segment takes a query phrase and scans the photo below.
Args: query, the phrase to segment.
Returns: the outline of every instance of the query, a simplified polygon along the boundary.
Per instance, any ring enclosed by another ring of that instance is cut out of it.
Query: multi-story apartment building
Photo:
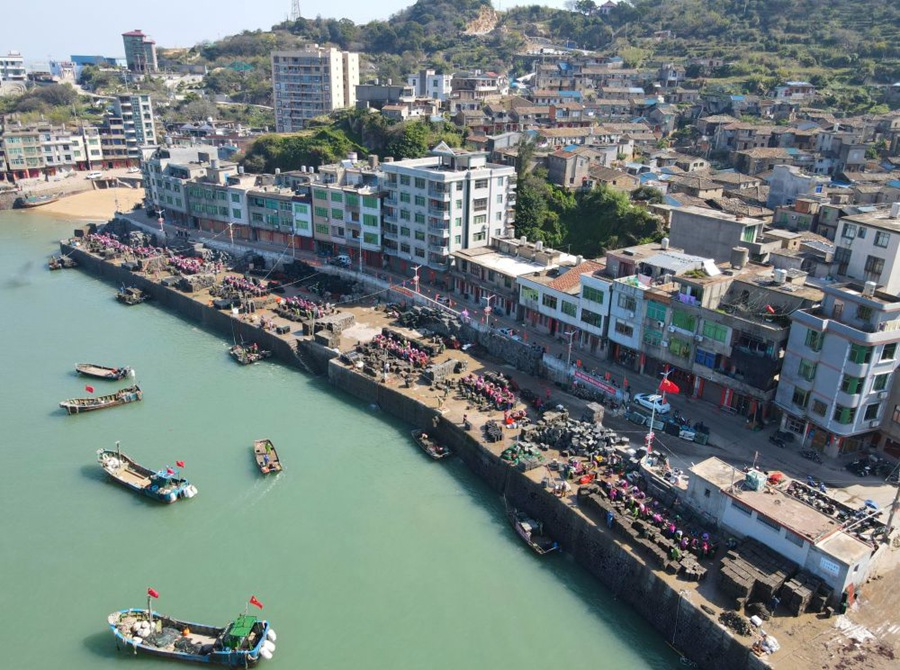
[[[48,126],[39,130],[45,164],[45,174],[51,175],[68,172],[78,169],[87,169],[88,156],[83,137],[78,131],[72,131],[65,128]]]
[[[302,129],[310,119],[330,113],[335,110],[354,106],[356,101],[356,87],[359,83],[359,53],[312,45],[301,50],[272,52],[273,95],[277,132],[292,132]]]
[[[516,176],[514,167],[487,163],[487,154],[452,149],[442,142],[424,158],[384,163],[383,244],[385,256],[394,269],[401,272],[416,266],[428,266],[430,279],[449,268],[451,253],[460,249],[488,246],[494,238],[511,237],[514,218]]]
[[[317,179],[311,186],[315,248],[319,252],[336,255],[345,254],[353,259],[355,267],[369,266],[380,269],[383,265],[382,248],[382,190],[380,185],[382,174],[375,155],[367,162],[357,162],[354,153],[349,158],[336,165],[321,166],[318,170]]]
[[[414,93],[417,97],[425,97],[442,102],[447,101],[451,95],[453,74],[439,74],[429,68],[407,77],[407,84],[413,87]]]
[[[27,79],[24,59],[20,52],[14,51],[10,51],[4,56],[0,56],[0,83],[4,83],[17,82],[24,85]]]
[[[821,306],[796,311],[791,318],[792,324],[775,402],[784,410],[783,427],[803,436],[803,442],[832,456],[878,445],[878,428],[895,418],[887,399],[898,363],[898,344],[900,340],[900,299],[894,294],[878,291],[874,282],[826,285]]]
[[[38,177],[42,175],[46,165],[41,145],[41,134],[36,126],[24,126],[5,123],[2,139],[2,148],[5,159],[4,171],[10,180],[22,179]]]
[[[835,259],[838,277],[859,282],[872,281],[886,293],[893,295],[900,294],[900,262],[897,257],[900,252],[900,203],[895,203],[889,208],[859,207],[856,213],[844,216],[838,220],[834,240],[836,246]]]
[[[138,73],[151,73],[157,71],[158,67],[156,48],[155,42],[140,30],[134,30],[122,34],[127,66],[128,70]]]
[[[156,145],[157,138],[150,96],[146,94],[122,94],[114,97],[99,129],[104,166],[111,169],[129,166],[138,166],[143,158],[143,149]]]

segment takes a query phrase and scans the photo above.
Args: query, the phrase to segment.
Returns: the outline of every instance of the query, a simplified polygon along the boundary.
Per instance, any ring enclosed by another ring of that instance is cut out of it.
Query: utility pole
[[[885,536],[885,541],[886,543],[890,542],[890,538],[894,517],[900,503],[900,483],[898,483],[896,494],[892,503],[886,527]]]
[[[665,387],[672,370],[669,369],[662,373],[663,380],[660,384],[661,393],[659,402],[652,402],[651,415],[649,430],[645,439],[647,452],[650,453],[652,449],[652,443],[655,436],[655,417],[657,404],[661,405],[665,400]]]
[[[486,324],[489,329],[490,326],[491,301],[497,296],[493,294],[489,294],[491,295],[485,296],[485,298],[487,305],[485,309],[486,319]]]
[[[567,364],[566,368],[567,374],[571,367],[571,355],[574,335],[576,334],[574,330],[570,330],[564,333],[568,340],[567,360]]]
[[[422,266],[418,265],[413,268],[415,274],[413,279],[414,285],[414,289],[416,293],[419,293],[419,271]]]

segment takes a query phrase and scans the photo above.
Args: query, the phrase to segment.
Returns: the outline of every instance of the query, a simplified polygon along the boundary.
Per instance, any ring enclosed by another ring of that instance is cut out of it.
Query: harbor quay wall
[[[219,310],[194,298],[190,295],[158,283],[147,277],[133,273],[128,269],[106,261],[68,242],[60,242],[61,253],[68,255],[78,262],[80,268],[118,287],[122,285],[133,286],[149,293],[156,304],[174,312],[184,318],[225,336],[230,340],[241,340],[258,343],[260,347],[271,351],[274,358],[290,366],[307,369],[296,353],[289,340],[245,322],[226,311]]]
[[[696,594],[689,590],[683,591],[665,580],[661,571],[652,567],[632,547],[615,536],[601,524],[594,523],[525,475],[507,464],[478,441],[479,434],[446,419],[437,409],[334,360],[336,352],[310,340],[298,339],[299,357],[291,340],[263,330],[181,292],[97,257],[68,242],[60,242],[61,252],[70,256],[79,263],[79,268],[116,286],[129,285],[148,292],[157,304],[188,320],[232,338],[242,337],[272,351],[275,359],[303,370],[327,371],[331,386],[367,403],[376,402],[383,411],[416,427],[426,429],[455,452],[470,470],[512,505],[541,520],[550,536],[586,570],[642,616],[668,641],[701,667],[717,670],[760,670],[769,666],[750,652],[748,646],[736,638],[695,603]]]
[[[719,670],[760,670],[769,666],[751,652],[748,645],[736,638],[695,602],[700,597],[691,589],[681,590],[666,580],[662,571],[653,567],[630,545],[604,526],[585,517],[523,473],[508,465],[479,442],[477,428],[470,432],[460,425],[445,419],[439,411],[338,361],[331,361],[328,368],[329,381],[336,388],[366,402],[376,402],[383,411],[425,430],[450,448],[468,467],[511,505],[541,520],[547,533],[585,569],[614,593],[618,599],[630,605],[668,641],[701,667]]]

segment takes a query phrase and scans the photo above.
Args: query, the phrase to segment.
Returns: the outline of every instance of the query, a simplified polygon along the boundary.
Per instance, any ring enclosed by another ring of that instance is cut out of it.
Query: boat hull
[[[92,364],[79,364],[74,367],[80,375],[95,378],[109,380],[120,380],[126,377],[130,373],[130,368],[126,367],[122,367],[114,368]]]
[[[66,410],[69,415],[99,410],[135,402],[142,400],[142,391],[137,385],[123,389],[121,389],[115,393],[94,398],[79,398],[66,400],[59,403],[60,407]]]
[[[268,438],[254,441],[254,458],[257,466],[262,474],[276,474],[282,471],[283,468],[273,443]]]
[[[211,649],[206,653],[192,653],[169,648],[159,648],[139,637],[122,630],[118,623],[128,617],[147,618],[147,609],[130,609],[115,612],[108,617],[108,622],[116,640],[117,648],[137,654],[141,654],[185,662],[240,668],[255,667],[263,656],[261,652],[267,639],[270,628],[267,621],[261,621],[257,644],[251,649],[241,650],[221,649]],[[165,617],[153,611],[153,619],[164,621],[166,626],[179,630],[188,629],[193,632],[200,632],[204,639],[216,639],[226,632],[226,627],[217,627]]]
[[[440,445],[432,440],[421,430],[413,430],[411,434],[418,446],[431,458],[435,460],[440,460],[450,456],[452,452],[447,447]]]
[[[114,451],[100,449],[98,453],[98,461],[103,469],[113,481],[129,490],[140,494],[162,503],[169,504],[194,497],[197,493],[197,488],[185,479],[168,474],[165,469],[155,472],[137,463],[127,455]]]

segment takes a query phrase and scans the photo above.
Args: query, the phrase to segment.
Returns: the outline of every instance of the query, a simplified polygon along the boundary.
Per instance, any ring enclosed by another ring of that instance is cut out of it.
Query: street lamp
[[[414,285],[414,289],[416,293],[419,293],[419,271],[423,265],[418,265],[413,268],[415,274],[413,279]]]
[[[659,402],[652,402],[651,411],[651,416],[649,429],[646,438],[646,447],[648,454],[651,452],[652,442],[655,436],[654,432],[655,428],[655,417],[657,404],[662,405],[665,400],[666,389],[673,384],[667,379],[673,370],[667,369],[662,375],[663,379],[659,386],[659,389],[661,393]]]
[[[491,295],[485,296],[485,300],[487,304],[485,309],[486,319],[486,324],[489,329],[490,326],[491,301],[497,296],[493,294],[489,294]]]

